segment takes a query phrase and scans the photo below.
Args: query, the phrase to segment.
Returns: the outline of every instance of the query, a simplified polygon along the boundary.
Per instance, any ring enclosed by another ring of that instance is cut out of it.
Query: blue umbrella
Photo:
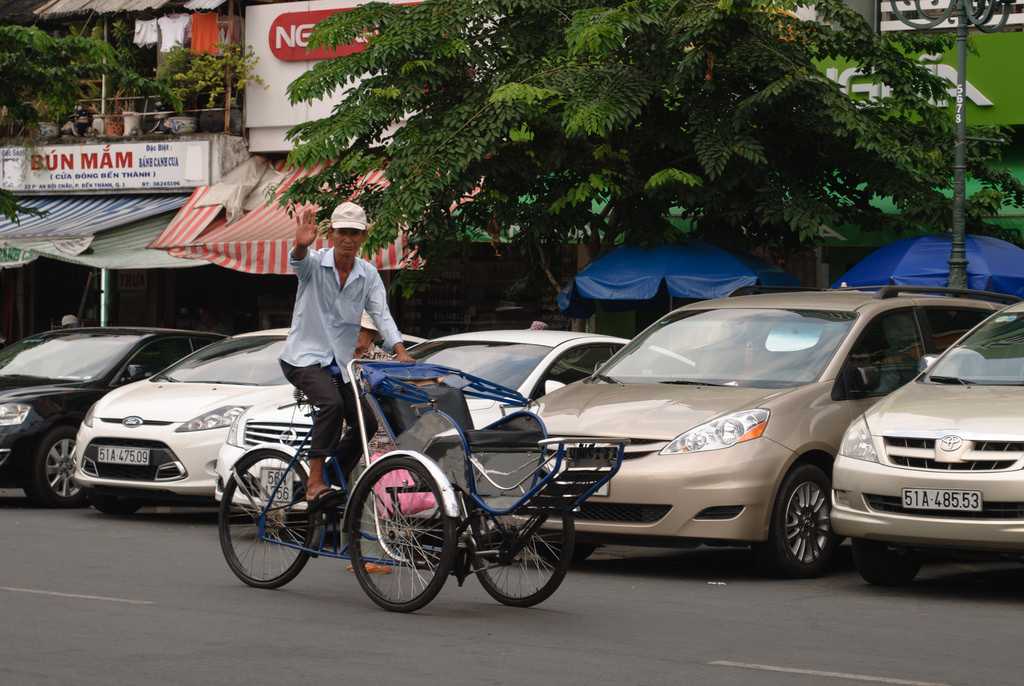
[[[951,248],[951,235],[929,235],[896,241],[880,248],[863,259],[835,282],[834,288],[845,284],[850,287],[884,285],[948,286],[949,276],[948,262]],[[986,236],[966,235],[966,243],[968,264],[968,284],[969,288],[1024,296],[1024,250],[1008,242]]]
[[[799,285],[798,279],[782,270],[752,256],[734,253],[699,241],[693,241],[686,244],[662,246],[652,249],[623,246],[615,249],[588,265],[558,296],[559,307],[570,317],[588,317],[594,310],[592,300],[615,301],[645,301],[655,298],[663,284],[671,296],[686,299],[706,299],[726,296],[737,288],[757,285],[786,287]]]

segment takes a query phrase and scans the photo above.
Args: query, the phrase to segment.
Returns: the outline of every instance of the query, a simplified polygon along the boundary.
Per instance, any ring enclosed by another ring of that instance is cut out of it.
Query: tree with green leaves
[[[133,89],[140,93],[153,93],[174,100],[165,87],[134,72],[110,45],[94,38],[77,35],[54,37],[35,27],[0,25],[0,72],[3,76],[3,87],[0,91],[0,120],[20,125],[26,131],[49,112],[70,112],[81,96],[81,84],[83,80],[100,78],[104,74],[115,78],[121,87]],[[19,211],[25,210],[12,193],[0,189],[0,216],[13,220]]]
[[[949,224],[953,126],[949,111],[930,104],[946,97],[947,83],[922,69],[911,55],[948,49],[949,36],[908,33],[877,35],[840,0],[816,2],[820,21],[802,21],[789,11],[796,3],[772,0],[426,0],[412,7],[375,3],[331,16],[316,26],[310,46],[338,46],[367,38],[366,50],[318,63],[289,87],[293,102],[317,100],[348,86],[348,96],[325,118],[293,127],[291,162],[301,165],[325,164],[323,171],[294,186],[285,199],[317,202],[328,212],[336,199],[358,191],[360,178],[372,169],[386,168],[390,185],[362,189],[361,199],[374,219],[374,240],[381,245],[403,228],[420,237],[427,255],[436,241],[479,229],[503,230],[535,252],[542,267],[553,246],[580,241],[595,255],[621,242],[640,244],[679,240],[672,218],[688,223],[694,234],[728,246],[774,245],[785,249],[817,238],[822,227],[858,226],[940,230]],[[1004,130],[979,128],[970,149],[970,173],[984,185],[969,206],[971,227],[976,230],[1004,203],[1024,205],[1024,188],[1012,176],[991,167],[1007,137]],[[877,101],[855,101],[840,91],[818,66],[827,59],[851,60],[886,84],[892,95]],[[884,215],[872,201],[888,197],[898,212]]]

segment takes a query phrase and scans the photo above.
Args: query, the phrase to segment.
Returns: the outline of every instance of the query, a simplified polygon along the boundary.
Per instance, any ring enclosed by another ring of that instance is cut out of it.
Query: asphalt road
[[[34,509],[9,493],[0,493],[0,685],[9,686],[48,684],[351,684],[396,685],[581,684],[708,685],[845,684],[1017,684],[1022,683],[1021,618],[1024,613],[1024,567],[1008,564],[961,564],[927,567],[913,588],[890,591],[866,586],[853,571],[846,548],[835,573],[828,578],[798,582],[760,579],[749,570],[747,551],[732,549],[678,551],[623,548],[604,549],[572,571],[555,596],[537,608],[522,610],[497,606],[471,578],[461,589],[452,580],[432,604],[414,616],[384,613],[364,597],[355,579],[336,561],[312,561],[295,581],[278,592],[250,589],[234,579],[220,556],[214,510],[146,510],[129,517],[110,517],[92,510],[64,511]]]

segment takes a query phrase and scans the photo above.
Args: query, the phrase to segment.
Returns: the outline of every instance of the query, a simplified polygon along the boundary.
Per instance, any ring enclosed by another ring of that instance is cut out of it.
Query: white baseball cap
[[[365,311],[362,313],[360,327],[371,330],[378,333],[378,329],[370,315]]]
[[[350,228],[365,231],[367,230],[367,220],[365,212],[362,207],[352,202],[344,202],[337,206],[333,212],[331,218],[331,228]]]

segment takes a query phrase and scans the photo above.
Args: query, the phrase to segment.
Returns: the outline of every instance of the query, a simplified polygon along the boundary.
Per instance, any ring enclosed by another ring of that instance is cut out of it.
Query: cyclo
[[[325,479],[336,491],[310,508],[305,499],[309,434],[295,450],[277,444],[256,446],[235,463],[222,495],[219,522],[220,547],[231,570],[245,583],[258,588],[279,588],[296,577],[311,557],[349,559],[362,590],[378,605],[390,611],[411,612],[428,605],[452,575],[460,585],[473,573],[490,596],[506,605],[528,607],[544,601],[559,587],[569,567],[575,541],[574,511],[617,473],[628,439],[549,437],[542,418],[525,409],[529,402],[518,392],[455,369],[432,364],[352,361],[348,366],[349,378],[376,418],[393,449],[381,455],[371,455],[362,403],[357,403],[360,435],[364,446],[363,469],[350,488],[335,457],[325,461]],[[485,428],[474,430],[466,397],[489,399],[515,410]]]

